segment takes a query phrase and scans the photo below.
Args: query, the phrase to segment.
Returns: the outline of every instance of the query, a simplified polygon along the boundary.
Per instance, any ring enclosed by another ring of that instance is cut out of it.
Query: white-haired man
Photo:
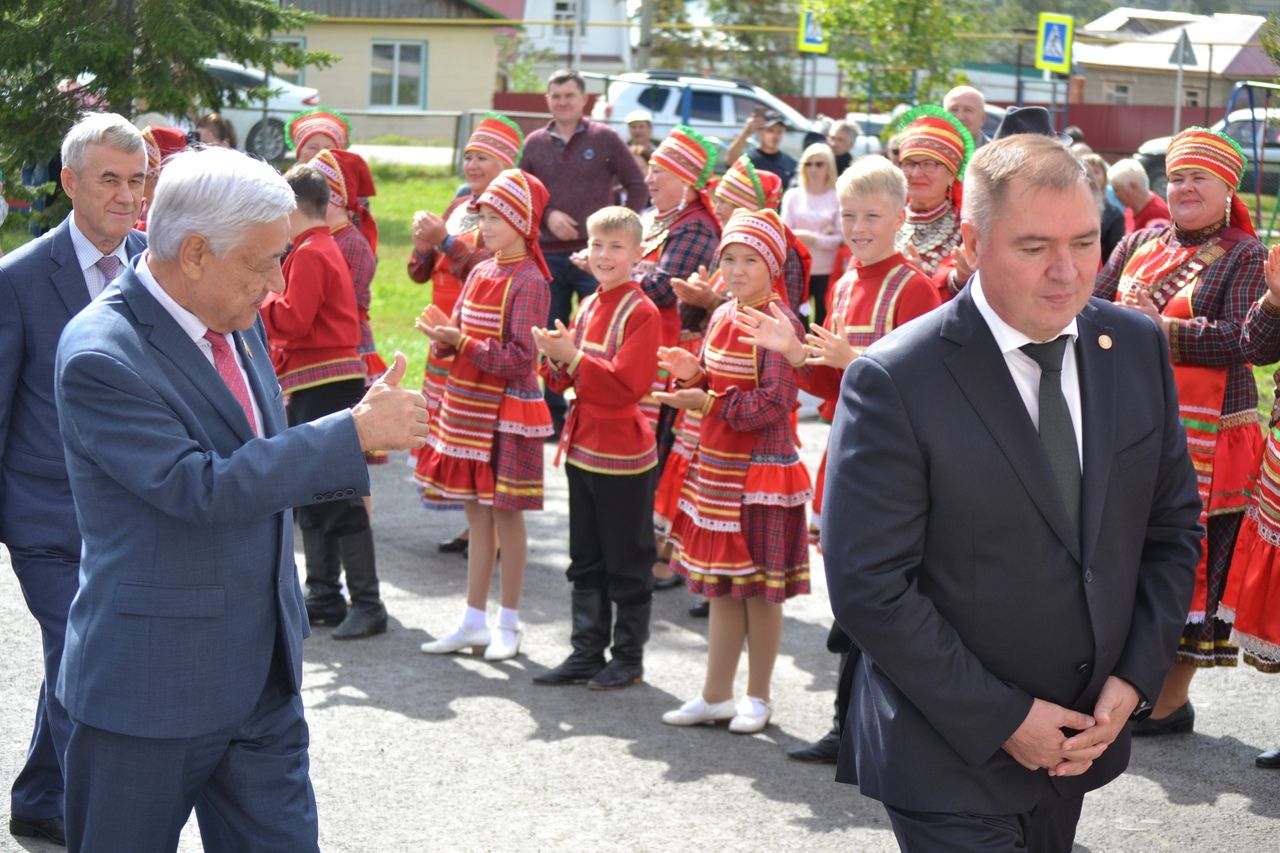
[[[355,407],[288,429],[258,310],[269,292],[280,292],[294,192],[270,166],[227,148],[177,154],[168,162],[155,190],[147,253],[93,304],[68,324],[57,353],[55,391],[68,472],[84,542],[80,587],[71,608],[58,693],[74,724],[67,751],[66,833],[70,850],[175,850],[181,829],[194,807],[206,850],[317,850],[318,831],[301,698],[301,646],[308,627],[293,554],[290,507],[367,495],[369,483],[363,452],[421,446],[426,429],[422,395],[395,387],[406,368],[403,354]]]
[[[63,140],[61,180],[73,210],[59,226],[0,261],[0,541],[6,544],[28,608],[41,627],[45,676],[37,706],[35,727],[25,764],[12,786],[10,830],[15,835],[63,842],[63,756],[72,725],[53,692],[62,655],[67,613],[77,588],[81,544],[58,431],[53,375],[55,351],[63,329],[145,246],[145,235],[132,229],[142,202],[146,160],[141,133],[120,115],[96,112],[75,123]]]
[[[1143,165],[1133,158],[1125,158],[1110,166],[1107,172],[1107,178],[1118,201],[1133,212],[1133,232],[1170,224],[1170,211],[1164,199],[1150,189],[1149,177]]]

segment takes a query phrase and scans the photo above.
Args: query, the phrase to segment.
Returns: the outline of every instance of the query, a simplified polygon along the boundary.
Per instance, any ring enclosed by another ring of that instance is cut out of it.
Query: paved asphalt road
[[[373,470],[379,567],[392,624],[387,636],[351,643],[333,642],[322,628],[306,645],[305,701],[312,730],[312,772],[319,805],[322,850],[355,852],[462,850],[788,850],[891,851],[896,849],[879,805],[832,781],[831,768],[801,765],[784,758],[785,749],[820,736],[829,725],[837,661],[823,646],[829,619],[820,559],[815,557],[814,594],[788,602],[783,644],[775,678],[775,723],[759,736],[738,737],[721,728],[679,729],[663,726],[659,715],[698,692],[703,671],[705,623],[688,616],[682,590],[658,593],[645,685],[614,693],[532,686],[529,676],[556,664],[567,651],[566,496],[563,474],[549,465],[547,510],[529,515],[531,559],[521,614],[527,628],[520,657],[492,665],[472,656],[426,657],[417,645],[452,628],[461,613],[466,573],[461,557],[436,555],[434,544],[460,527],[460,514],[421,511],[402,455]],[[1086,800],[1077,851],[1263,851],[1280,849],[1280,772],[1253,769],[1253,754],[1280,741],[1280,680],[1243,668],[1202,673],[1192,688],[1199,716],[1196,734],[1137,744],[1128,774]],[[39,634],[0,548],[0,609],[4,650],[0,671],[0,780],[12,780],[24,754],[38,682]],[[810,420],[801,425],[807,460],[815,465],[826,429]],[[54,849],[1,834],[0,850]],[[181,850],[200,849],[194,820],[184,833]]]

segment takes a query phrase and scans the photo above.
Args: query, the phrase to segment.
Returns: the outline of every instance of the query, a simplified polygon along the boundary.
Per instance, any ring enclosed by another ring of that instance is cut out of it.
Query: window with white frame
[[[556,23],[554,27],[554,36],[567,36],[571,34],[576,24],[578,16],[578,0],[555,0],[553,7],[553,19]]]
[[[272,75],[296,85],[305,85],[305,68],[292,68],[284,66],[272,67]],[[295,46],[302,50],[306,50],[306,38],[301,36],[277,36],[272,40]]]
[[[1199,107],[1203,106],[1203,95],[1202,90],[1195,88],[1185,88],[1183,95],[1183,107]]]
[[[418,41],[375,41],[372,45],[372,54],[370,88],[370,108],[414,110],[425,109],[426,103],[427,73],[426,69],[427,43]]]
[[[1103,86],[1103,102],[1109,104],[1131,104],[1131,88],[1130,84],[1126,82],[1104,81]]]

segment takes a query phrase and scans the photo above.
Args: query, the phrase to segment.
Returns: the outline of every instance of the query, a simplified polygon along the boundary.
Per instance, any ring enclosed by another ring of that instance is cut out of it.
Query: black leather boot
[[[643,649],[649,637],[651,606],[651,600],[638,604],[626,605],[618,604],[614,632],[611,660],[607,666],[589,680],[588,687],[593,690],[611,690],[620,689],[643,681]]]
[[[347,604],[341,593],[340,580],[341,568],[336,540],[326,537],[322,528],[305,528],[301,529],[306,571],[306,587],[305,605],[310,624],[339,625],[347,615]]]
[[[379,594],[379,585],[376,571],[372,529],[366,528],[339,538],[339,550],[346,573],[348,589],[351,599],[351,609],[340,625],[330,634],[334,640],[346,640],[357,639],[385,633],[387,629],[387,614]]]
[[[573,651],[559,666],[533,677],[534,684],[555,686],[582,683],[589,680],[605,667],[604,651],[609,642],[611,608],[603,590],[583,590],[573,589],[571,595],[572,626],[570,640]]]

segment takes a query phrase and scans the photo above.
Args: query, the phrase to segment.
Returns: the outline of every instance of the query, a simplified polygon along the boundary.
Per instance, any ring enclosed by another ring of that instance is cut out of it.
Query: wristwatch
[[[1139,722],[1146,719],[1151,715],[1154,705],[1139,693],[1139,702],[1130,716],[1130,720],[1134,722]]]

